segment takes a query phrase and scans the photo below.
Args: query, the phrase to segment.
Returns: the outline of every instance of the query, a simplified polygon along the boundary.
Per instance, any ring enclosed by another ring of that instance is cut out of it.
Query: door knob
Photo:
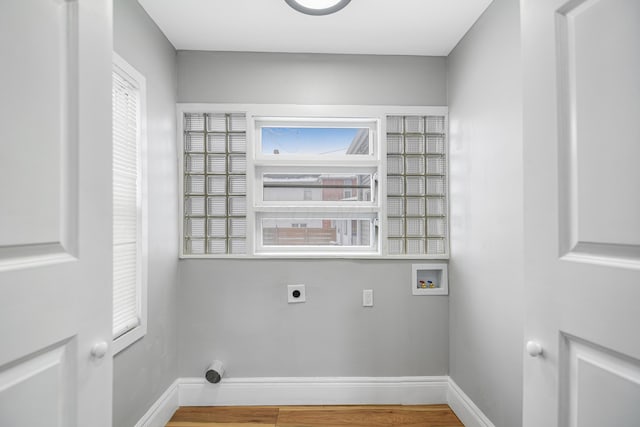
[[[92,349],[91,350],[91,356],[95,358],[99,359],[103,358],[106,354],[108,349],[108,343],[104,341],[102,341],[93,345]]]
[[[528,341],[526,344],[526,350],[528,354],[532,357],[537,357],[541,355],[542,355],[543,351],[542,347],[540,343],[536,341]]]

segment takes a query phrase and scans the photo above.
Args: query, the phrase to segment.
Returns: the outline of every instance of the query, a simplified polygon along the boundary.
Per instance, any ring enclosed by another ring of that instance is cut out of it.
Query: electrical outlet
[[[306,297],[305,286],[304,284],[300,284],[296,285],[288,285],[287,290],[288,288],[288,303],[302,303],[306,301]]]
[[[373,290],[371,289],[367,289],[363,290],[363,303],[362,303],[364,307],[373,307]]]

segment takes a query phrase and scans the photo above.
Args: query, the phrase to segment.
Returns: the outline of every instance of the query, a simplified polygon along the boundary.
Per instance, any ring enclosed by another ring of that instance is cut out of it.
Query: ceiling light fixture
[[[305,14],[318,16],[331,14],[337,12],[345,7],[352,0],[284,0],[289,6],[298,11]]]

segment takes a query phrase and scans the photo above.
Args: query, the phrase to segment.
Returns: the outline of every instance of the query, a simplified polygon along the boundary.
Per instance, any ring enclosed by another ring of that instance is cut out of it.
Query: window
[[[146,207],[144,186],[145,112],[145,78],[115,53],[112,74],[113,155],[113,331],[115,354],[146,334],[146,232],[144,218]]]
[[[448,257],[446,107],[376,107],[245,105],[179,105],[180,135],[179,144],[182,155],[181,183],[184,190],[182,204],[183,214],[181,252],[182,257],[383,257],[444,259]]]

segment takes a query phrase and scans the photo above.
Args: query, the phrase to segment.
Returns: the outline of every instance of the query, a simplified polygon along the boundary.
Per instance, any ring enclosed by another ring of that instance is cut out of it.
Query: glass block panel
[[[387,135],[387,154],[402,154],[404,150],[403,138],[401,135]]]
[[[246,177],[238,175],[239,176],[229,176],[229,194],[246,194]]]
[[[388,216],[404,216],[404,199],[400,197],[387,197],[387,210]]]
[[[184,250],[186,254],[200,255],[205,253],[205,239],[185,239]]]
[[[404,219],[400,218],[388,218],[388,237],[404,237]]]
[[[406,116],[405,119],[405,133],[424,133],[424,118],[419,116]]]
[[[444,116],[426,116],[426,133],[445,133],[445,120]]]
[[[236,237],[246,237],[246,218],[229,218],[229,236]]]
[[[186,218],[184,224],[184,232],[186,237],[205,238],[205,218]]]
[[[239,113],[229,114],[229,131],[234,132],[242,131],[246,131],[246,118],[245,114]]]
[[[244,239],[235,238],[229,240],[230,253],[233,254],[245,254],[246,252],[246,240]]]
[[[428,239],[427,240],[427,253],[430,254],[441,254],[445,253],[445,244],[444,239],[436,239],[430,238]]]
[[[214,195],[225,195],[227,192],[227,180],[226,176],[208,176],[207,179],[207,194]]]
[[[425,214],[425,198],[412,198],[406,198],[406,216],[418,216],[423,217]]]
[[[206,198],[208,202],[207,209],[207,214],[210,216],[226,216],[227,212],[227,198],[224,196],[214,196]]]
[[[416,196],[423,196],[425,193],[425,178],[422,176],[407,176],[406,179],[406,194]]]
[[[425,252],[425,239],[407,239],[406,244],[407,250],[407,254],[424,254]]]
[[[228,167],[229,173],[246,173],[246,157],[243,155],[229,155],[229,163]]]
[[[423,154],[425,149],[425,139],[423,135],[407,135],[405,138],[405,154]]]
[[[207,151],[211,153],[226,153],[226,135],[219,133],[207,134]]]
[[[387,191],[388,195],[403,195],[404,191],[403,178],[401,177],[396,177],[390,176],[392,177],[387,177]]]
[[[429,135],[425,138],[427,138],[427,153],[438,154],[444,154],[444,136],[434,135]]]
[[[406,163],[405,172],[407,174],[416,174],[423,175],[425,172],[425,160],[424,156],[406,156],[405,163]]]
[[[390,255],[395,255],[404,254],[404,239],[388,239],[388,251]]]
[[[440,215],[445,215],[446,212],[445,207],[445,198],[427,198],[427,215],[439,216]]]
[[[426,174],[436,174],[445,175],[445,161],[444,157],[440,156],[427,156],[426,163]]]
[[[226,218],[208,218],[208,237],[216,237],[223,238],[227,236],[226,222]]]
[[[222,113],[215,114],[207,114],[207,130],[210,132],[227,132],[226,119],[226,115]]]
[[[427,235],[431,237],[433,236],[444,237],[446,231],[445,222],[444,218],[427,218]]]
[[[226,155],[211,154],[207,156],[207,172],[214,174],[226,174]]]
[[[235,153],[246,153],[246,134],[228,134],[229,142],[229,151]]]
[[[190,216],[205,216],[205,198],[202,196],[197,196],[195,197],[186,197],[185,200],[184,207],[185,215]]]
[[[400,156],[391,155],[387,157],[387,170],[388,174],[393,175],[399,175],[403,174],[404,169],[403,164],[403,158],[404,157]]]
[[[186,154],[185,157],[185,173],[204,173],[204,154]]]
[[[225,239],[210,239],[208,240],[207,249],[207,253],[212,254],[226,254],[227,252],[227,248],[226,250],[227,243]]]
[[[246,216],[247,211],[246,206],[246,197],[242,196],[230,196],[228,202],[228,214],[231,216]]]
[[[387,119],[387,132],[390,133],[403,133],[404,131],[404,121],[402,116],[388,116]]]
[[[205,177],[202,175],[190,175],[185,177],[185,194],[204,194],[205,186]]]
[[[406,218],[406,235],[409,237],[424,237],[425,226],[424,225],[424,218]]]
[[[204,152],[204,133],[186,133],[184,137],[185,147],[185,152]]]
[[[445,195],[445,182],[443,177],[427,177],[427,194],[432,195]]]
[[[198,131],[203,132],[204,130],[205,119],[203,114],[191,113],[186,113],[184,116],[184,131]]]

